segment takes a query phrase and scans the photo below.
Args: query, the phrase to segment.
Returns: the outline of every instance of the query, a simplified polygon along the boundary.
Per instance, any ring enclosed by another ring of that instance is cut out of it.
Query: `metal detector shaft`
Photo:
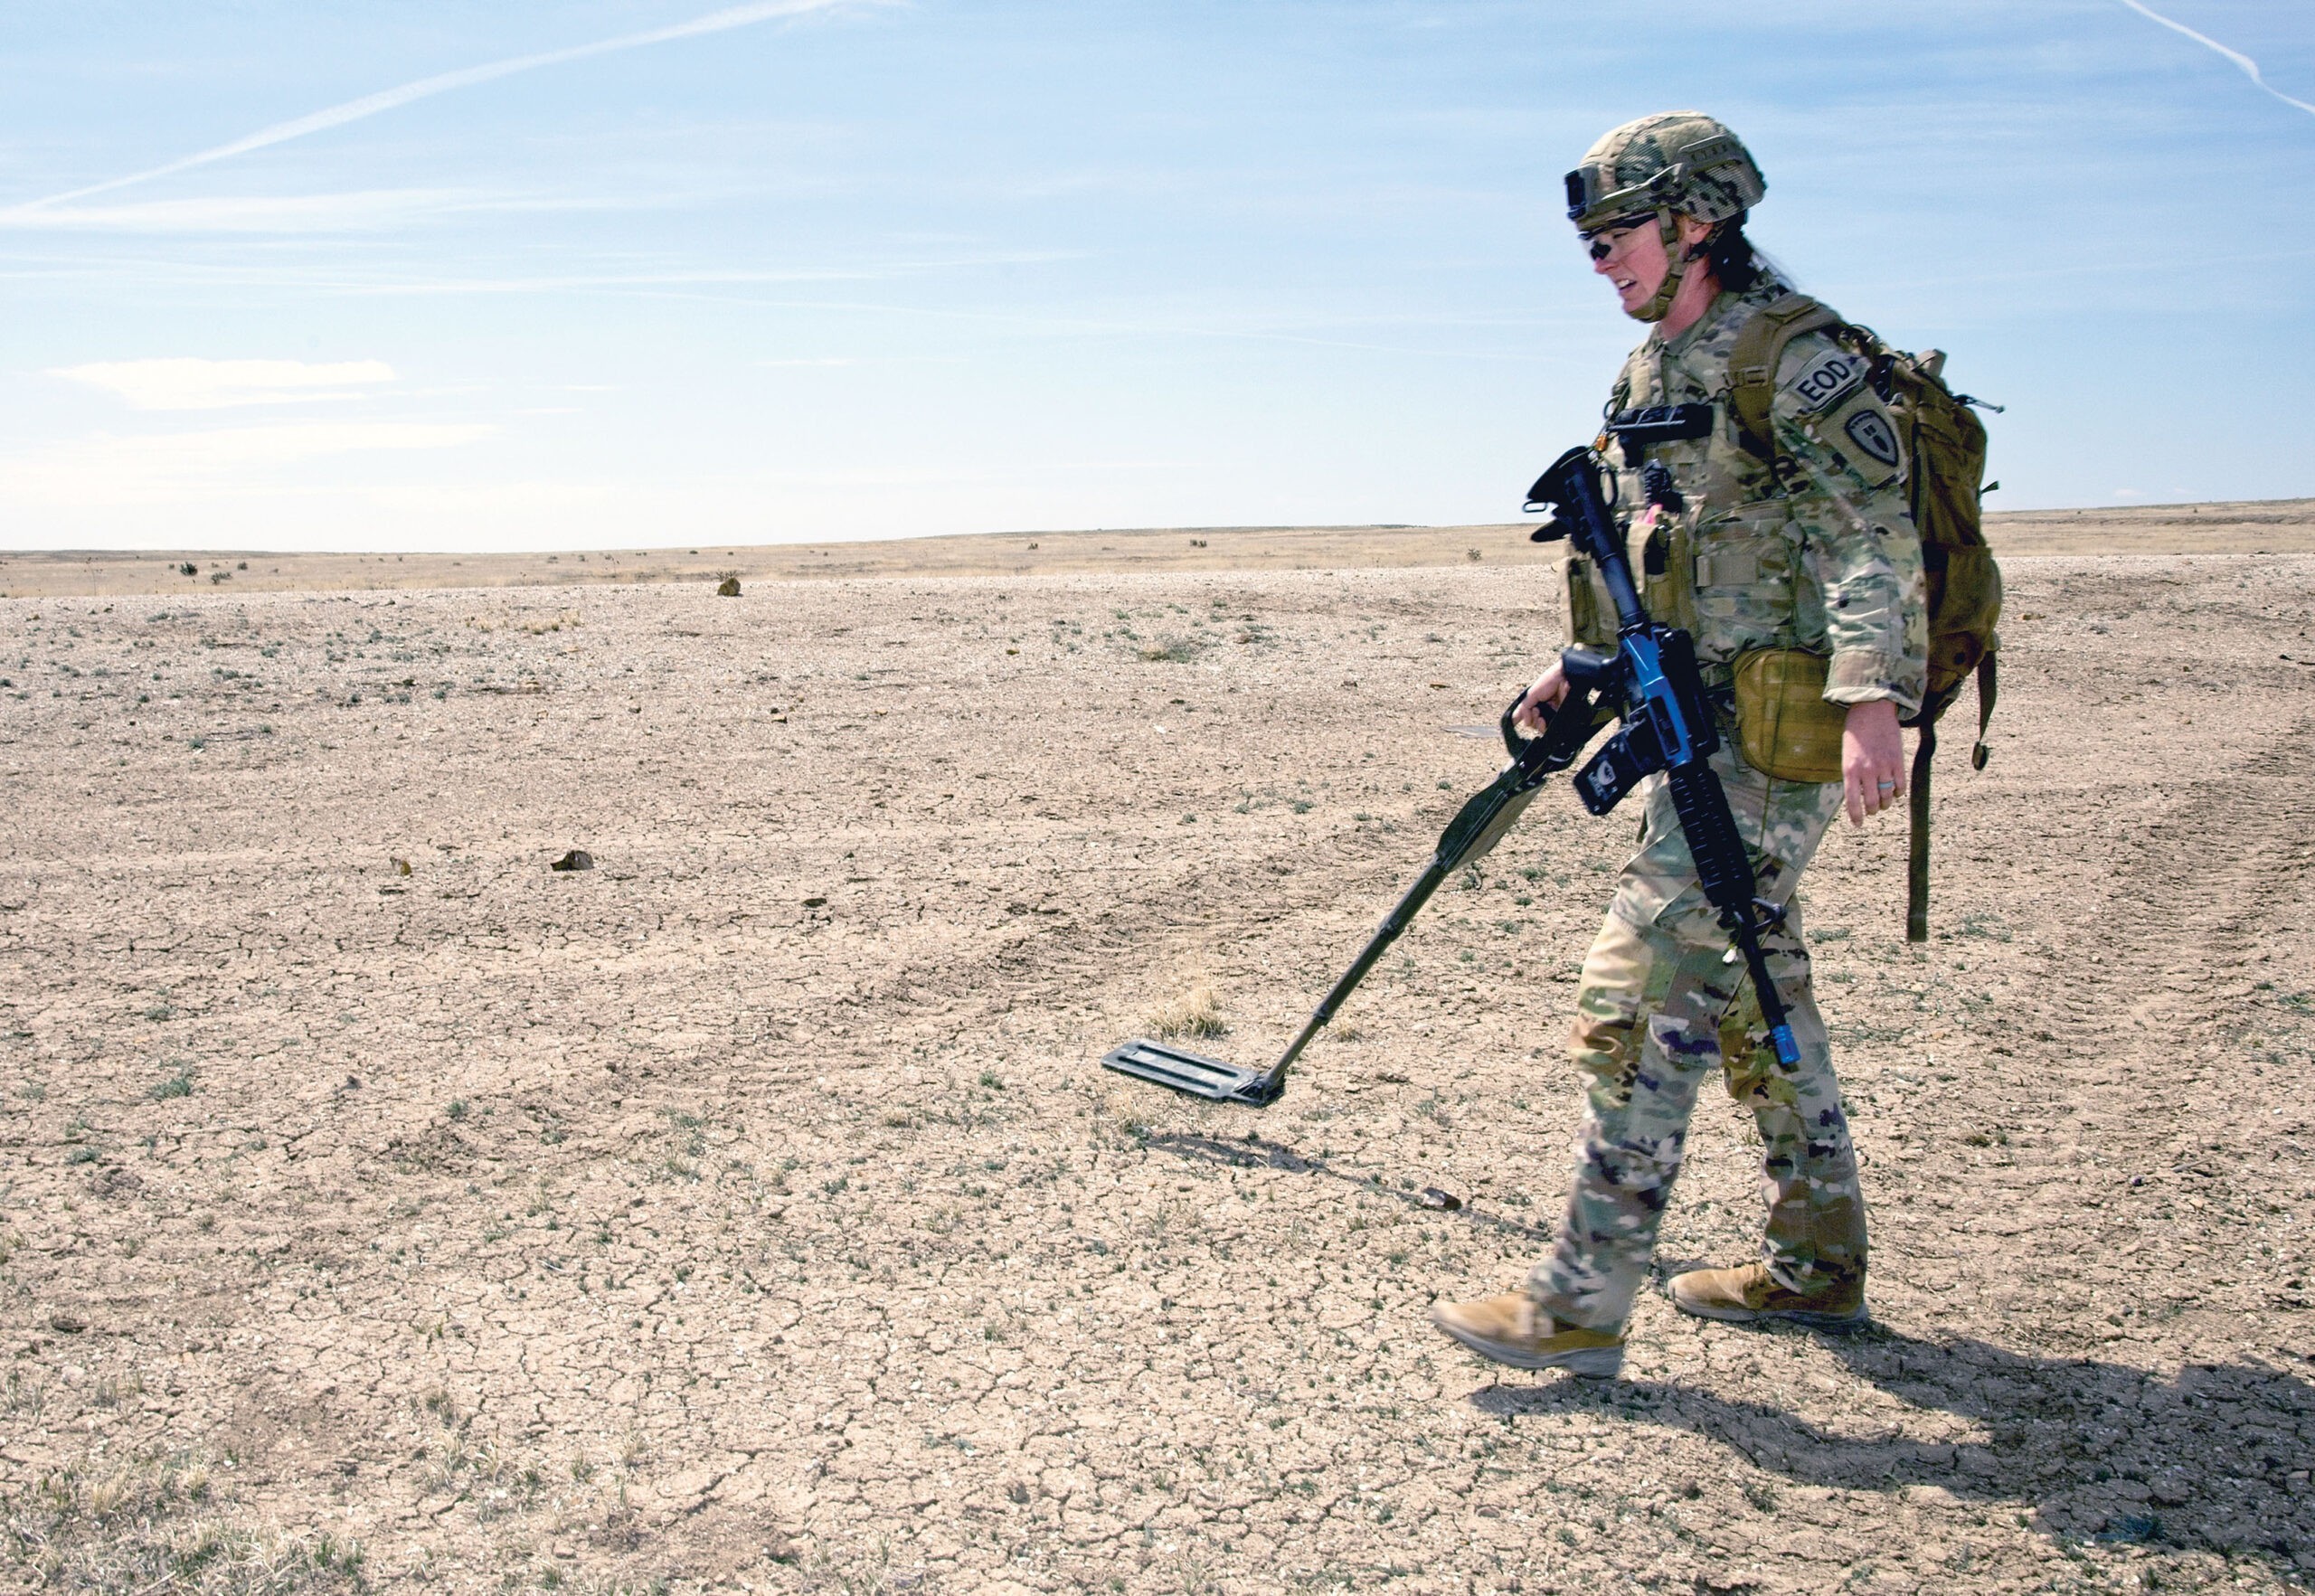
[[[1513,720],[1524,693],[1504,713],[1499,726],[1513,760],[1489,786],[1468,800],[1442,833],[1432,859],[1379,926],[1361,953],[1319,1003],[1301,1030],[1254,1090],[1267,1101],[1281,1089],[1286,1071],[1453,872],[1489,852],[1512,827],[1548,775],[1570,766],[1600,725],[1593,693],[1606,675],[1606,662],[1579,650],[1570,650],[1570,695],[1548,716],[1544,735],[1530,740],[1517,733]]]
[[[1308,1021],[1264,1078],[1263,1092],[1274,1095],[1289,1068],[1407,926],[1452,869],[1433,860],[1385,919],[1364,949],[1313,1011]],[[1531,793],[1519,795],[1517,807],[1523,808]]]

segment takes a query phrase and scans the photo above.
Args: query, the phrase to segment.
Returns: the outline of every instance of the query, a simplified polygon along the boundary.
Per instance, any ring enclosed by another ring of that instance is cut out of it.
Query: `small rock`
[[[594,862],[590,853],[580,849],[572,849],[550,864],[550,869],[558,872],[585,871],[594,869]]]
[[[1423,1188],[1419,1198],[1424,1207],[1450,1212],[1460,1210],[1463,1205],[1462,1199],[1437,1187]]]
[[[71,1335],[85,1332],[88,1322],[81,1317],[68,1311],[60,1309],[51,1313],[48,1319],[49,1327],[59,1333]]]
[[[742,591],[741,583],[736,576],[727,576],[716,587],[715,591],[718,596],[728,597],[739,597]]]
[[[2192,1499],[2194,1493],[2192,1482],[2181,1475],[2166,1475],[2157,1478],[2150,1485],[2150,1495],[2158,1505],[2175,1507],[2186,1505]]]

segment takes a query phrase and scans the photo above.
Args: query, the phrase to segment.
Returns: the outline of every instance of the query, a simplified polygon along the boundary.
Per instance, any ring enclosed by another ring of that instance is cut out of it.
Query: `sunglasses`
[[[1592,262],[1603,261],[1622,250],[1639,230],[1654,222],[1653,214],[1644,214],[1618,220],[1579,235]]]

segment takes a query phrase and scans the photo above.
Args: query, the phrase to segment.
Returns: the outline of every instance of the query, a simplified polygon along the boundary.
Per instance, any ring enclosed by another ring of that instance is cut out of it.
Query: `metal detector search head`
[[[1200,1098],[1263,1108],[1278,1099],[1283,1089],[1283,1069],[1251,1070],[1147,1038],[1138,1038],[1115,1047],[1100,1062],[1106,1068]]]

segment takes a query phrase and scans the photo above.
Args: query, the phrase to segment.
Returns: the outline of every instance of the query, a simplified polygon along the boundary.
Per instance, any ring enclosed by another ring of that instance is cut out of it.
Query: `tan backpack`
[[[1771,461],[1775,454],[1770,414],[1778,363],[1790,339],[1821,330],[1870,362],[1869,379],[1899,429],[1910,465],[1910,508],[1923,544],[1929,619],[1928,692],[1920,713],[1904,722],[1920,731],[1911,777],[1907,938],[1913,942],[1927,940],[1931,775],[1938,721],[1973,673],[1978,682],[1979,725],[1971,767],[1982,770],[1989,755],[1984,734],[1998,696],[1998,626],[2003,592],[1999,570],[1981,532],[1980,506],[1987,434],[1970,408],[1985,402],[1953,393],[1941,378],[1945,355],[1935,349],[1918,355],[1894,349],[1866,328],[1847,323],[1806,295],[1790,294],[1761,310],[1740,330],[1730,358],[1732,408],[1746,447]]]

